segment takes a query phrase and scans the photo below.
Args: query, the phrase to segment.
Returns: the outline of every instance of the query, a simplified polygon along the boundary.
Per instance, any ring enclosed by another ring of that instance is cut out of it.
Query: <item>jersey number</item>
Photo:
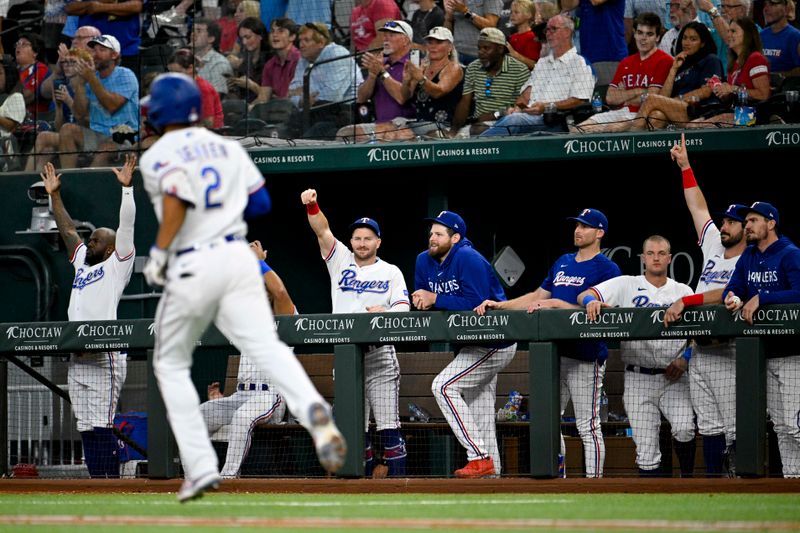
[[[214,200],[219,199],[215,196],[222,191],[219,191],[220,183],[220,176],[214,167],[206,167],[201,170],[201,175],[204,180],[208,182],[205,192],[205,205],[206,209],[209,209],[222,207],[222,202]]]

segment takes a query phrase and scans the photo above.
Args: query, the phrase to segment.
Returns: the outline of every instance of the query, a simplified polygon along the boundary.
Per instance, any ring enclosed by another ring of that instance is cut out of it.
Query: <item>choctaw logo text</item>
[[[766,138],[767,146],[796,145],[800,144],[800,133],[796,132],[785,132],[775,131],[767,134]]]
[[[370,321],[370,330],[387,330],[388,335],[379,337],[379,342],[423,341],[427,340],[427,336],[419,334],[419,330],[430,327],[431,318],[427,316],[423,317],[403,316],[375,316]]]
[[[596,320],[593,321],[589,320],[586,313],[582,311],[577,311],[569,315],[571,325],[628,325],[632,323],[633,319],[633,313],[601,313]]]
[[[684,337],[690,333],[695,336],[702,336],[711,335],[711,331],[707,329],[698,329],[703,325],[716,321],[717,310],[694,310],[690,309],[684,311],[681,316],[681,321],[676,324],[671,325],[669,329],[665,329],[660,332],[660,337]],[[659,324],[663,323],[666,308],[656,310],[652,311],[650,315],[652,324]]]
[[[430,160],[432,157],[432,152],[430,148],[420,149],[422,148],[407,148],[395,149],[373,148],[367,152],[369,162],[400,161],[407,161]]]
[[[111,336],[132,335],[135,327],[131,324],[118,325],[114,324],[104,325],[86,324],[81,324],[77,329],[78,337],[104,337]]]
[[[578,140],[570,140],[564,143],[564,147],[566,154],[597,153],[626,152],[631,151],[631,139],[602,139],[598,140],[590,140],[586,141]]]
[[[452,315],[448,317],[447,323],[448,327],[500,327],[508,325],[508,315]]]
[[[311,337],[304,337],[304,343],[308,344],[317,343],[346,343],[350,342],[350,338],[343,335],[343,330],[347,331],[353,328],[355,320],[351,318],[345,319],[332,318],[322,319],[316,319],[303,317],[295,320],[295,327],[298,332],[303,331],[312,333]]]
[[[37,326],[29,327],[11,326],[6,330],[7,339],[20,339],[43,340],[48,340],[54,337],[60,336],[62,332],[62,327],[57,327]]]
[[[399,317],[377,316],[370,320],[370,327],[372,330],[381,329],[391,329],[398,328],[403,329],[412,328],[417,329],[430,327],[431,318],[427,316],[425,317]]]

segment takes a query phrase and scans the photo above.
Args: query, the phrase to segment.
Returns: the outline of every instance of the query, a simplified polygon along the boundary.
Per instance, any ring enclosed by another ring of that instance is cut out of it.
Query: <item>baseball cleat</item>
[[[206,490],[216,490],[219,486],[222,479],[218,473],[214,472],[209,474],[205,475],[194,481],[185,479],[177,495],[179,502],[182,503],[201,497]]]
[[[345,441],[332,419],[329,409],[318,402],[311,407],[309,417],[311,429],[311,435],[314,442],[317,455],[320,463],[326,471],[333,474],[339,470],[344,464],[347,448]]]
[[[463,468],[455,471],[455,476],[459,478],[481,478],[495,475],[495,468],[492,458],[488,458],[484,459],[478,459],[469,461],[467,465]]]

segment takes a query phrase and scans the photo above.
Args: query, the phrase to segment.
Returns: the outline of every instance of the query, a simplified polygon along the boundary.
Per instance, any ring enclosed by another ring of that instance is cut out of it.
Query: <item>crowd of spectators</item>
[[[743,124],[795,121],[800,111],[795,108],[796,82],[800,74],[800,37],[794,0],[707,0],[605,0],[336,0],[258,2],[254,0],[154,1],[128,0],[117,2],[44,0],[37,19],[13,20],[21,12],[19,2],[0,0],[0,23],[5,51],[13,47],[13,55],[4,55],[0,101],[0,155],[14,154],[17,166],[33,172],[57,156],[61,167],[79,164],[105,165],[117,161],[120,151],[145,148],[148,131],[138,104],[154,74],[171,69],[196,76],[204,91],[203,125],[233,136],[257,136],[280,131],[280,137],[352,142],[505,135],[606,132],[683,127],[731,126],[740,122],[736,108],[749,110]],[[597,115],[598,99],[605,113]],[[667,60],[673,63],[662,78]],[[2,169],[13,169],[5,158]],[[648,36],[637,35],[639,25]]]

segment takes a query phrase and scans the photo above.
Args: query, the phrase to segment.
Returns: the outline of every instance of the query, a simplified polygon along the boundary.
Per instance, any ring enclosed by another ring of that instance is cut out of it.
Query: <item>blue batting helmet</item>
[[[148,107],[147,120],[151,126],[159,132],[162,132],[165,126],[173,124],[191,124],[200,120],[201,104],[201,94],[195,81],[189,76],[179,73],[165,73],[156,77],[151,84],[149,96],[142,99],[142,105]]]

